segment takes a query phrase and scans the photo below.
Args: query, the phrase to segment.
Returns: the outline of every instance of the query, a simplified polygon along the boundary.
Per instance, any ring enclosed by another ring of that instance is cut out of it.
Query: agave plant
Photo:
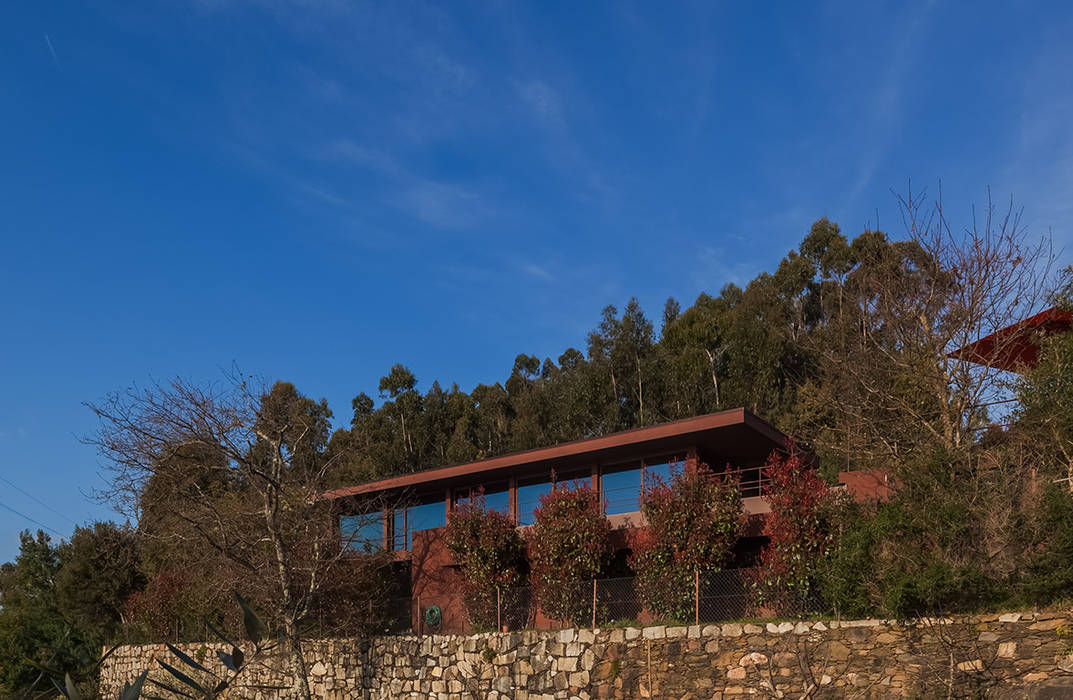
[[[227,671],[223,674],[214,672],[172,644],[165,645],[179,663],[170,664],[158,658],[158,664],[171,676],[166,681],[148,677],[149,669],[144,670],[133,682],[127,682],[118,696],[118,700],[141,700],[143,687],[147,682],[177,697],[198,700],[215,700],[231,687],[248,666],[250,661],[272,650],[277,646],[278,642],[267,642],[268,628],[238,592],[234,593],[243,615],[243,624],[247,638],[253,645],[253,652],[249,657],[222,632],[210,623],[206,622],[208,629],[225,644],[230,647],[230,652],[216,651],[217,656]],[[64,683],[59,683],[55,676],[51,679],[58,691],[68,700],[86,700],[69,674],[64,674]],[[165,700],[159,696],[145,695],[146,700]],[[192,669],[196,674],[185,672],[182,667]],[[100,664],[112,653],[114,648],[102,658]]]

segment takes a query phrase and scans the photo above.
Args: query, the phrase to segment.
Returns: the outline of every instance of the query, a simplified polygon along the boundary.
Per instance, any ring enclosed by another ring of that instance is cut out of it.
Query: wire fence
[[[826,614],[827,608],[818,596],[781,593],[776,599],[764,602],[750,592],[749,582],[752,569],[729,569],[705,576],[695,575],[687,585],[661,588],[660,592],[646,595],[635,577],[595,579],[571,582],[540,591],[529,586],[437,595],[426,595],[395,601],[392,632],[421,634],[460,633],[577,627],[610,627],[667,623],[693,625],[715,623],[746,618],[805,617]]]
[[[761,601],[750,585],[755,569],[724,569],[704,576],[682,577],[673,585],[663,581],[646,592],[642,581],[635,577],[601,578],[570,582],[540,590],[529,586],[393,598],[376,605],[353,627],[327,616],[308,619],[303,622],[303,634],[316,638],[378,634],[446,634],[543,629],[618,627],[664,624],[695,625],[747,619],[811,617],[831,612],[819,595],[779,592]],[[177,620],[168,629],[149,632],[125,626],[117,643],[143,643],[147,641],[205,641],[213,638],[207,623]]]

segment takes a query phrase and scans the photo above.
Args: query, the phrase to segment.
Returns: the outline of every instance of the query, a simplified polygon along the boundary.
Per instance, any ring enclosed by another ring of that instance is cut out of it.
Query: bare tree
[[[255,598],[278,626],[293,662],[293,685],[300,697],[311,697],[302,649],[303,625],[328,589],[351,580],[350,595],[373,596],[381,589],[377,579],[385,570],[391,557],[381,553],[356,556],[340,538],[329,503],[321,499],[332,464],[324,455],[330,414],[325,403],[301,397],[290,384],[255,385],[236,373],[217,385],[200,387],[179,379],[167,384],[118,392],[90,407],[101,422],[97,432],[85,440],[97,446],[111,473],[111,486],[105,495],[140,519],[147,536],[189,561],[195,556],[225,565],[227,579],[212,582],[219,589],[241,588]],[[382,504],[366,503],[362,512],[370,522],[379,522]],[[364,611],[371,607],[353,599],[351,610]]]
[[[1048,299],[1055,283],[1050,271],[1055,258],[1049,236],[1031,239],[1021,222],[1021,212],[1011,203],[1001,211],[989,198],[980,218],[974,210],[970,226],[959,232],[952,227],[941,198],[931,202],[910,190],[900,201],[908,239],[890,242],[881,232],[866,233],[852,243],[856,262],[823,333],[817,334],[822,380],[813,406],[827,420],[817,440],[829,453],[841,455],[847,464],[885,466],[902,460],[919,448],[940,448],[951,454],[963,453],[991,418],[1011,402],[1010,375],[1001,368],[1023,337],[995,333],[1037,312]],[[955,352],[986,336],[993,336],[994,348],[985,355]]]

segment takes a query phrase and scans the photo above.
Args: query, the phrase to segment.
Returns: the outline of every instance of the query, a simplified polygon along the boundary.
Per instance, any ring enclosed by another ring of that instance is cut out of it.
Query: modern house
[[[764,542],[761,532],[768,506],[761,496],[765,480],[761,467],[773,451],[786,447],[788,437],[745,409],[735,409],[659,425],[400,476],[332,491],[324,495],[335,502],[341,537],[354,549],[383,548],[393,552],[419,609],[435,603],[442,611],[444,629],[459,629],[463,614],[458,597],[460,574],[445,543],[444,530],[451,510],[477,490],[483,488],[486,506],[505,513],[520,527],[531,525],[541,497],[559,484],[578,482],[594,486],[602,497],[606,514],[614,529],[617,575],[626,575],[627,531],[642,524],[640,500],[643,489],[658,479],[668,481],[673,468],[701,462],[717,473],[727,469],[739,471],[744,509],[750,524],[736,551],[737,565],[750,565]]]

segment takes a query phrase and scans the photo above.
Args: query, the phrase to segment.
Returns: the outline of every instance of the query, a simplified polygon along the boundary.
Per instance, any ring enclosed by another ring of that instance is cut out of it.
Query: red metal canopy
[[[1027,368],[1036,367],[1038,360],[1039,342],[1042,338],[1069,331],[1073,325],[1073,312],[1063,309],[1051,308],[989,335],[950,353],[950,357],[1013,372],[1020,372]]]

